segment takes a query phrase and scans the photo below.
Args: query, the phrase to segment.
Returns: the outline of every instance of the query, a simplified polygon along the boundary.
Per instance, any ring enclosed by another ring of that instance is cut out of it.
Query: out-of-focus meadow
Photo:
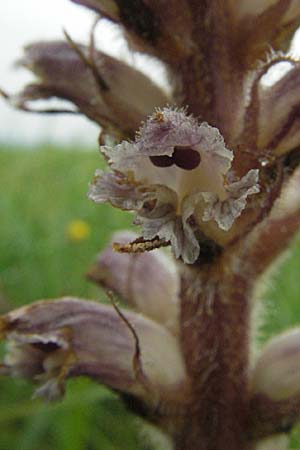
[[[92,178],[95,169],[101,166],[101,160],[96,149],[92,151],[69,148],[61,149],[44,146],[28,151],[4,145],[0,147],[1,210],[0,233],[0,308],[2,312],[38,299],[72,295],[106,301],[103,293],[85,280],[85,273],[101,248],[105,246],[114,230],[130,227],[132,219],[130,215],[116,210],[106,205],[96,205],[86,198],[88,183]],[[128,412],[116,396],[104,388],[87,380],[74,380],[68,383],[66,396],[63,402],[54,405],[44,404],[38,400],[31,400],[32,386],[24,381],[2,379],[0,383],[0,450],[144,450],[152,448],[140,438],[141,423]],[[289,326],[300,324],[300,248],[298,239],[294,243],[284,264],[264,294],[266,307],[265,316],[266,321],[262,331],[262,339]],[[295,429],[290,448],[300,448],[300,433]]]

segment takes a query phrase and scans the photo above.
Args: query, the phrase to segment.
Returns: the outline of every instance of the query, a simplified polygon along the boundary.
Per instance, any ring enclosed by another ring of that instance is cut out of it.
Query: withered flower
[[[9,313],[0,319],[2,337],[8,341],[8,353],[1,367],[1,373],[26,376],[42,384],[37,394],[55,398],[63,392],[65,378],[84,374],[139,402],[144,414],[170,435],[175,450],[283,450],[288,448],[288,432],[300,418],[299,328],[269,340],[261,352],[256,352],[255,316],[257,286],[300,227],[300,63],[287,51],[300,22],[300,0],[211,0],[130,1],[108,0],[72,0],[116,24],[123,30],[130,49],[159,59],[165,66],[170,82],[169,94],[139,71],[96,49],[92,31],[89,47],[76,43],[66,34],[66,42],[40,42],[27,47],[20,63],[34,72],[39,80],[15,95],[2,94],[20,109],[31,110],[34,100],[55,97],[71,100],[76,109],[102,126],[101,152],[108,163],[109,171],[97,171],[88,194],[96,203],[110,202],[115,207],[135,212],[134,224],[140,225],[140,235],[124,233],[113,238],[115,252],[109,246],[100,255],[87,276],[101,286],[113,290],[133,311],[71,298],[40,302]],[[270,83],[272,73],[282,62],[287,66],[285,73]],[[172,263],[158,247],[169,245],[173,256]]]

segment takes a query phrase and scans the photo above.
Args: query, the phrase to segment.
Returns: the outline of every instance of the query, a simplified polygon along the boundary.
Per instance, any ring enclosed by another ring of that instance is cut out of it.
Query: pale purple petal
[[[120,172],[111,173],[107,173],[97,170],[93,181],[90,185],[90,188],[88,193],[88,197],[97,203],[109,202],[114,206],[118,207],[125,210],[136,210],[143,206],[143,195],[136,184],[129,182]]]
[[[122,312],[128,323],[123,320],[113,307],[90,301],[71,298],[64,298],[54,301],[43,301],[15,310],[0,318],[2,337],[8,341],[8,352],[4,361],[4,366],[11,375],[28,377],[39,382],[41,385],[36,394],[52,399],[63,393],[65,380],[70,377],[85,375],[112,388],[137,396],[151,406],[167,398],[172,391],[176,398],[176,390],[186,382],[185,368],[177,339],[162,326],[140,315],[127,311]],[[134,328],[139,344],[140,352],[138,372],[136,365],[136,343],[133,333]]]
[[[172,155],[175,145],[182,146],[189,146],[193,147],[204,139],[203,134],[196,119],[188,115],[184,109],[178,109],[165,108],[162,110],[158,110],[151,116],[147,120],[140,130],[136,140],[137,152],[146,156],[163,155]]]
[[[200,124],[192,117],[187,115],[184,110],[165,108],[155,112],[146,122],[137,135],[135,142],[123,142],[115,147],[103,147],[102,151],[107,158],[112,169],[124,172],[132,172],[136,180],[153,184],[163,184],[176,191],[181,188],[186,190],[192,176],[196,183],[187,189],[207,191],[214,190],[220,195],[224,195],[224,177],[230,169],[233,153],[225,145],[223,138],[217,129],[205,123]],[[168,157],[173,156],[174,161],[171,167],[157,167],[153,158],[161,156]],[[175,154],[176,149],[182,151],[182,161],[176,161]],[[193,161],[194,154],[199,155],[199,163]]]
[[[28,108],[30,101],[58,97],[72,102],[86,116],[105,127],[109,127],[113,130],[122,130],[125,135],[133,134],[138,127],[141,121],[159,105],[163,106],[168,102],[168,98],[164,92],[147,77],[137,70],[118,60],[99,51],[94,50],[92,61],[90,55],[91,51],[88,47],[76,44],[78,52],[68,42],[60,41],[38,42],[26,47],[24,57],[19,61],[19,65],[26,67],[34,73],[39,79],[35,84],[31,84],[18,94],[9,98],[13,105],[22,108]],[[95,71],[80,57],[78,51],[93,64]],[[116,134],[120,136],[120,132]]]
[[[189,226],[188,221],[191,214],[185,212],[183,207],[183,216],[176,215],[176,209],[177,201],[175,192],[163,186],[153,186],[153,192],[149,193],[145,207],[138,211],[135,221],[136,224],[142,225],[144,238],[151,240],[157,236],[167,242],[170,241],[174,253],[176,258],[182,257],[183,261],[189,264],[193,263],[197,258],[199,254],[200,246],[191,227]],[[148,204],[153,206],[148,208]]]
[[[113,205],[134,210],[136,214],[135,223],[142,226],[143,236],[147,241],[158,237],[170,243],[176,257],[181,257],[187,263],[195,263],[200,251],[199,235],[205,233],[205,221],[215,220],[220,228],[226,231],[230,229],[234,221],[246,207],[247,197],[258,192],[258,170],[251,170],[240,180],[229,184],[229,180],[234,178],[231,168],[234,153],[228,149],[220,132],[206,123],[199,124],[194,118],[187,116],[184,110],[165,108],[155,112],[146,122],[138,133],[134,142],[124,141],[115,147],[105,146],[101,148],[115,174],[96,177],[89,194],[92,199],[99,202],[110,201]],[[128,205],[123,206],[127,188],[128,190]],[[122,187],[120,188],[117,178],[120,178]]]
[[[212,193],[201,193],[207,205],[204,210],[202,219],[204,222],[212,220],[216,221],[221,230],[227,231],[231,228],[236,218],[239,217],[246,206],[248,196],[258,193],[260,191],[258,181],[258,170],[252,169],[240,180],[227,186],[228,198],[221,202],[216,195]]]
[[[147,156],[164,155],[171,155],[175,147],[189,147],[193,148],[200,153],[201,157],[207,154],[210,154],[219,159],[219,163],[224,163],[223,174],[230,168],[230,164],[233,158],[232,152],[226,148],[224,140],[218,129],[209,125],[205,122],[200,123],[193,117],[188,115],[184,109],[179,110],[170,108],[165,108],[153,114],[139,131],[136,141],[137,153]]]
[[[134,223],[142,226],[143,236],[147,241],[157,237],[167,242],[170,242],[175,255],[178,259],[181,255],[186,263],[193,263],[199,254],[199,244],[188,224],[182,222],[182,218],[176,215],[177,199],[175,192],[168,188],[160,185],[146,187],[137,185],[135,183],[125,179],[119,172],[109,173],[102,173],[98,171],[91,186],[88,194],[89,198],[98,203],[109,202],[114,206],[127,210],[131,210],[136,212]]]

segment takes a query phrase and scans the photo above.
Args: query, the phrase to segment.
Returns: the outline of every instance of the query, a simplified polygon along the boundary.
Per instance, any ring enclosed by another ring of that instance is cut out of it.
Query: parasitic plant
[[[110,306],[75,298],[41,301],[6,314],[0,318],[0,336],[7,341],[7,353],[0,370],[4,374],[31,378],[39,383],[37,394],[53,400],[63,395],[66,378],[85,375],[119,392],[126,402],[169,435],[175,450],[283,450],[288,448],[287,432],[300,419],[300,328],[293,329],[270,340],[260,353],[254,352],[256,333],[255,315],[257,287],[300,228],[300,63],[287,52],[293,36],[300,23],[300,0],[168,0],[73,0],[120,26],[132,50],[157,58],[164,64],[169,76],[170,90],[166,92],[138,70],[96,49],[92,31],[89,47],[75,43],[67,33],[65,41],[35,43],[27,47],[20,64],[30,69],[39,78],[16,95],[2,94],[16,107],[30,111],[35,100],[57,97],[73,102],[78,113],[82,113],[101,126],[101,151],[108,164],[108,171],[97,171],[87,195],[97,203],[109,202],[112,206],[135,212],[134,223],[140,226],[138,235],[123,232],[115,236],[111,245],[101,253],[88,275],[90,279],[119,296],[132,310]],[[264,79],[284,61],[287,70],[270,85]],[[160,248],[170,246],[171,254]]]

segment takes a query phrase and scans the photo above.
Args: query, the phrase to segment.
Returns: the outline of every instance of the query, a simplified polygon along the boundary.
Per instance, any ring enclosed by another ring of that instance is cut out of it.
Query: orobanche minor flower
[[[149,409],[172,407],[172,403],[176,396],[179,402],[182,393],[187,390],[187,378],[177,339],[164,327],[151,320],[130,312],[123,312],[124,316],[119,317],[113,307],[73,298],[64,298],[57,301],[40,302],[17,310],[1,319],[1,332],[8,342],[8,351],[1,370],[14,376],[21,376],[33,379],[41,385],[36,391],[36,395],[51,399],[59,398],[63,393],[65,380],[70,377],[85,375],[98,380],[117,390],[137,397],[149,404]],[[133,327],[131,331],[126,321]],[[135,342],[135,332],[139,340]]]
[[[8,342],[7,353],[0,370],[2,374],[27,377],[39,383],[38,395],[55,398],[63,394],[66,378],[85,375],[118,391],[125,402],[168,434],[175,450],[288,450],[290,430],[300,419],[299,346],[299,328],[274,337],[259,352],[256,337],[259,302],[256,297],[260,284],[300,228],[300,63],[288,50],[300,22],[300,0],[225,1],[183,0],[72,0],[94,11],[96,19],[87,44],[77,43],[65,32],[66,41],[32,43],[18,63],[33,72],[38,79],[15,95],[2,92],[5,99],[20,109],[34,111],[34,101],[54,97],[70,101],[75,107],[67,112],[82,113],[101,126],[101,152],[108,165],[108,170],[97,171],[89,190],[89,197],[97,203],[109,202],[112,206],[134,212],[134,223],[139,226],[138,234],[122,232],[114,236],[110,245],[99,254],[87,277],[107,291],[112,302],[110,306],[71,297],[35,303],[0,317],[1,337]],[[164,68],[169,82],[167,90],[156,84],[150,68],[147,74],[96,49],[95,28],[104,18],[121,29],[131,52],[156,58]],[[286,70],[275,78],[271,76],[283,62]],[[115,296],[125,304],[121,309],[115,304]]]
[[[185,262],[192,263],[199,257],[200,245],[197,236],[204,227],[203,222],[214,220],[222,230],[227,231],[246,206],[247,197],[258,192],[258,170],[250,170],[242,179],[236,180],[231,165],[233,154],[225,145],[224,141],[218,130],[205,123],[198,124],[196,120],[189,116],[183,111],[166,108],[157,111],[150,117],[138,133],[134,142],[125,141],[113,147],[103,146],[102,150],[114,172],[110,174],[97,172],[89,194],[91,198],[97,202],[110,201],[114,206],[137,211],[135,222],[143,225],[143,238],[150,240],[157,237],[171,242],[176,257],[182,256]]]

